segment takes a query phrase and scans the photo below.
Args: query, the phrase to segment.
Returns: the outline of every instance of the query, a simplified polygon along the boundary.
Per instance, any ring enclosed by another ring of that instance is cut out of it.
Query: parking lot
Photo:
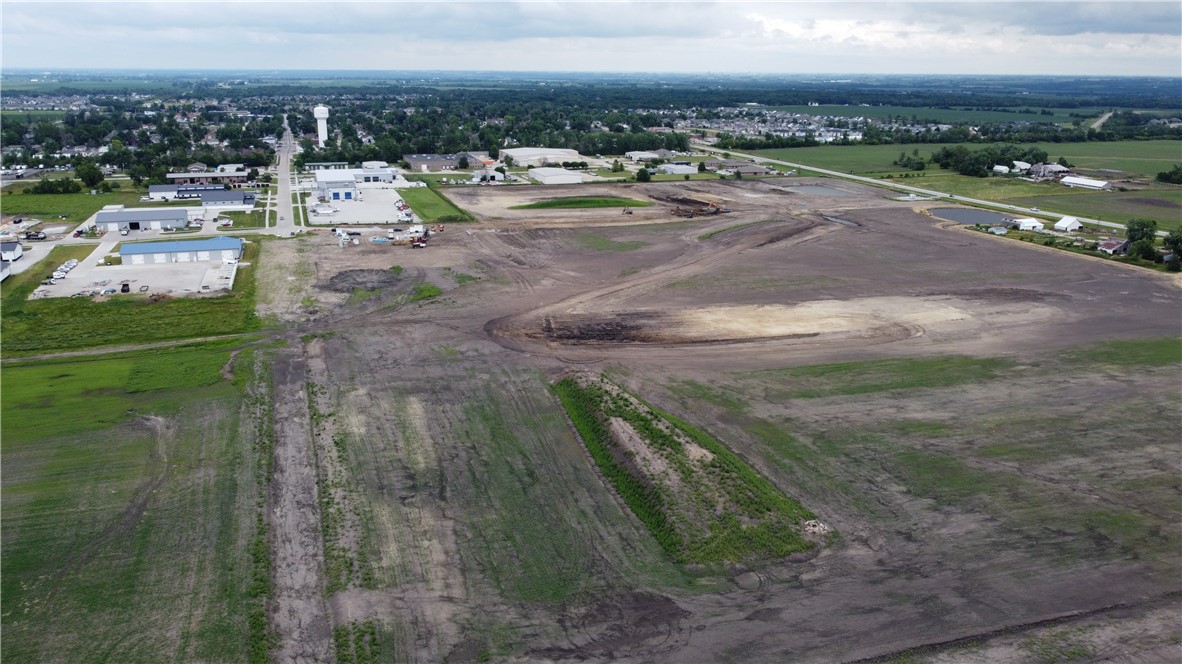
[[[394,186],[384,183],[362,183],[358,185],[359,200],[331,200],[324,203],[338,210],[332,214],[313,214],[312,210],[320,203],[314,195],[309,197],[306,210],[307,218],[311,224],[318,225],[371,224],[388,224],[411,223],[407,221],[399,221],[397,203],[403,199]]]

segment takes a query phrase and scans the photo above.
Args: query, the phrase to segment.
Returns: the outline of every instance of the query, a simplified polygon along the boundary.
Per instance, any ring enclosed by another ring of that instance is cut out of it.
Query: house
[[[1053,226],[1054,230],[1062,232],[1073,232],[1080,229],[1084,226],[1076,217],[1070,216],[1065,216]]]
[[[1012,222],[1017,229],[1023,231],[1032,231],[1041,232],[1045,230],[1045,226],[1043,223],[1031,218],[1020,218],[1018,219],[1014,219]]]
[[[1122,254],[1128,251],[1129,241],[1126,239],[1111,239],[1100,242],[1097,246],[1097,250],[1108,255]]]
[[[0,260],[12,262],[19,259],[23,254],[23,248],[20,242],[13,241],[9,242],[0,242]]]
[[[123,265],[163,264],[181,262],[222,262],[228,260],[237,260],[242,257],[244,241],[239,238],[223,236],[196,240],[187,240],[147,243],[121,243],[119,251]]]
[[[578,184],[582,182],[582,177],[580,173],[560,168],[544,167],[539,168],[532,168],[528,170],[528,176],[533,179],[544,185],[569,184]]]
[[[1060,181],[1061,184],[1070,187],[1077,187],[1095,190],[1111,190],[1110,182],[1075,176],[1065,176]]]
[[[721,159],[713,158],[705,161],[706,167],[709,170],[729,169],[732,170],[744,166],[753,165],[749,161],[729,159]]]
[[[125,209],[120,206],[110,206],[95,214],[95,226],[97,231],[116,232],[127,230],[145,230],[150,229],[159,230],[166,226],[174,228],[184,228],[188,222],[188,212],[182,208],[155,208]]]
[[[657,168],[658,172],[663,174],[678,175],[693,174],[697,173],[697,168],[693,166],[672,164],[663,164]]]

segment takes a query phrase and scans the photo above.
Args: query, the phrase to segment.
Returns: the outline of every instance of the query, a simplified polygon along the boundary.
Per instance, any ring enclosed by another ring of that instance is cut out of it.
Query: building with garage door
[[[181,262],[212,262],[221,263],[227,260],[238,260],[242,257],[244,243],[243,239],[230,237],[215,237],[203,239],[147,243],[121,243],[119,251],[123,265],[162,264]]]
[[[358,184],[367,183],[393,183],[397,176],[393,169],[387,168],[335,169],[315,170],[316,182],[319,196],[327,200],[352,200],[357,198],[358,190]]]
[[[529,177],[544,185],[571,184],[578,184],[582,182],[582,177],[580,173],[560,168],[544,167],[539,168],[532,168],[527,171]]]
[[[115,232],[126,230],[160,230],[164,228],[184,228],[188,220],[188,213],[184,208],[134,209],[124,209],[120,206],[110,206],[112,209],[105,209],[97,213],[95,219],[95,226],[97,231]]]

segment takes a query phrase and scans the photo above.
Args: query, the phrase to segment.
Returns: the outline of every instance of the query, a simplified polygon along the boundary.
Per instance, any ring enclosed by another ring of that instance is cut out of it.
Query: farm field
[[[1004,663],[1018,643],[1049,643],[1150,657],[1176,636],[1177,571],[1182,563],[1182,498],[1174,442],[1182,437],[1177,382],[1182,366],[1182,294],[1176,277],[942,226],[920,212],[931,203],[894,201],[873,187],[802,177],[557,187],[448,188],[447,197],[480,220],[435,236],[420,250],[368,242],[342,248],[325,233],[263,244],[255,309],[276,347],[239,355],[231,382],[211,373],[233,346],[191,349],[216,354],[173,363],[188,377],[170,384],[165,355],[19,366],[23,392],[3,397],[24,454],[52,452],[51,435],[75,445],[98,430],[77,403],[94,398],[112,418],[101,430],[130,426],[145,414],[169,418],[197,441],[201,431],[237,431],[275,443],[261,489],[239,483],[237,588],[266,551],[266,619],[243,618],[235,642],[200,629],[161,598],[157,629],[191,645],[168,658],[239,661],[259,643],[277,661],[761,661],[956,661],[955,638],[979,642],[984,663]],[[584,418],[563,405],[562,385],[592,375],[629,397],[598,400],[594,417],[635,454],[624,481],[604,470]],[[87,481],[135,483],[150,474],[152,444],[127,435],[124,443],[95,449],[126,459]],[[655,481],[678,500],[654,501],[681,528],[659,536],[627,493]],[[617,208],[517,209],[555,196],[621,196],[650,203],[625,216]],[[61,383],[63,419],[45,434],[27,433],[54,380]],[[17,646],[72,619],[40,613],[19,627]],[[13,457],[3,481],[37,482],[45,462]],[[7,527],[3,536],[20,552],[56,544]],[[207,446],[202,463],[225,463],[259,481],[248,457],[220,457]],[[136,569],[136,557],[99,557],[109,579]],[[711,203],[733,211],[686,220],[670,210]],[[82,547],[102,518],[71,511]],[[117,613],[87,629],[115,635],[131,617]],[[129,489],[114,487],[105,508],[117,515],[131,501]],[[5,567],[4,584],[30,582],[35,572]],[[172,512],[160,506],[146,513],[165,532]],[[186,574],[161,575],[157,597]],[[45,486],[42,501],[63,500],[61,487]],[[42,660],[72,661],[66,644]],[[224,613],[258,617],[256,602]],[[227,407],[244,393],[253,413]],[[785,538],[752,537],[766,525]]]
[[[1075,119],[1071,113],[1086,117],[1098,117],[1103,110],[1097,108],[1049,109],[1053,115],[1049,116],[1039,114],[1045,109],[1038,107],[1015,107],[1008,112],[995,110],[951,109],[895,106],[873,106],[825,105],[817,106],[797,105],[795,106],[775,106],[770,109],[801,114],[843,117],[860,117],[890,119],[896,117],[926,119],[941,123],[962,123],[1009,122],[1031,120],[1041,122],[1070,123]],[[1017,112],[1031,108],[1035,113]]]

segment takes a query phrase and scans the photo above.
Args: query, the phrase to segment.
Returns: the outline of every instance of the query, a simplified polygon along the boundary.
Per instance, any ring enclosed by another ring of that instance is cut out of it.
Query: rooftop
[[[120,255],[133,255],[163,253],[168,253],[182,251],[203,251],[233,249],[241,249],[244,243],[243,239],[231,237],[221,236],[210,238],[161,242],[135,243],[121,243],[120,248]]]

